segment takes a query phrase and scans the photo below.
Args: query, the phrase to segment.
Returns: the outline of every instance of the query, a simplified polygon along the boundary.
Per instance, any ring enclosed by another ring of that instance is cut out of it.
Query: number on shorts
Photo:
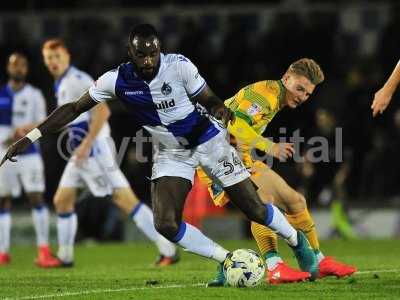
[[[224,175],[228,175],[234,171],[234,165],[227,161],[228,160],[221,159],[217,162],[222,163],[224,168],[228,168],[224,173]]]
[[[99,187],[105,187],[106,185],[106,181],[104,177],[102,176],[98,176],[94,178],[94,180]]]
[[[242,162],[232,151],[232,158],[234,165],[242,166]]]
[[[232,163],[228,161],[223,159],[219,160],[219,164],[220,163],[222,162],[224,167],[228,169],[224,172],[224,175],[228,175],[234,172],[235,166],[243,166],[241,160],[233,153],[232,152],[232,157],[233,165]]]

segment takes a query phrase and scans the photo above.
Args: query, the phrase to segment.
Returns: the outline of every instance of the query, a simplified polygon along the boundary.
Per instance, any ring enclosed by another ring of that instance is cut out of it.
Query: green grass
[[[362,273],[346,279],[327,278],[313,282],[274,286],[263,283],[254,289],[220,288],[205,288],[204,283],[214,276],[216,263],[191,254],[183,253],[181,262],[175,266],[160,269],[152,266],[157,254],[153,245],[144,243],[123,245],[117,244],[78,246],[76,250],[76,267],[69,269],[58,269],[46,270],[36,268],[33,264],[35,249],[27,247],[16,247],[12,249],[12,263],[8,266],[0,267],[0,299],[8,298],[15,299],[51,299],[55,298],[80,299],[229,299],[249,300],[254,299],[400,299],[400,240],[366,241],[327,241],[321,244],[325,254],[333,255],[345,262],[354,264],[362,271],[374,271],[370,273]],[[256,248],[253,241],[230,241],[221,243],[229,249],[242,248]],[[291,265],[296,265],[287,246],[281,246],[282,252]],[[383,270],[399,270],[387,273]]]

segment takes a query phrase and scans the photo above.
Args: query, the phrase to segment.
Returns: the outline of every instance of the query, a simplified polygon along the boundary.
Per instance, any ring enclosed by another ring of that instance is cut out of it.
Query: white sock
[[[226,256],[229,252],[229,251],[225,249],[204,235],[200,230],[193,226],[187,223],[182,222],[180,226],[177,234],[173,240],[181,246],[187,251],[209,258],[211,258],[221,263],[225,260]]]
[[[77,217],[75,212],[68,213],[58,214],[57,223],[58,241],[59,247],[58,256],[63,262],[68,263],[73,262],[74,256],[74,247],[75,237],[77,230]]]
[[[0,253],[8,253],[9,251],[10,245],[10,241],[11,221],[11,215],[9,211],[10,210],[0,210]]]
[[[32,209],[32,217],[37,239],[37,245],[38,247],[43,246],[47,246],[49,243],[49,212],[46,206],[47,205],[42,204],[38,206],[37,206]]]
[[[154,220],[152,211],[148,206],[141,202],[141,203],[137,204],[130,215],[132,219],[140,230],[152,241],[155,243],[159,250],[160,254],[169,257],[173,257],[176,253],[176,246],[156,231],[154,224]]]
[[[318,263],[320,263],[325,257],[321,251],[318,251],[316,254]]]
[[[278,265],[276,264],[283,262],[281,258],[282,257],[276,256],[272,256],[267,258],[266,257],[266,262],[268,270],[271,271]]]
[[[266,218],[266,225],[273,230],[279,235],[285,239],[286,239],[290,246],[297,246],[297,232],[290,224],[285,217],[277,207],[271,204],[266,204],[267,215]]]

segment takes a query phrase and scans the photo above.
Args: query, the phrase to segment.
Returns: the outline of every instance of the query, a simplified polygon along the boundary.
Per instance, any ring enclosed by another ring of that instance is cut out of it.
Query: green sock
[[[333,225],[339,232],[343,237],[349,239],[353,239],[357,237],[347,216],[344,211],[342,203],[336,200],[332,201],[331,208],[331,212],[333,223]]]
[[[322,252],[318,249],[314,249],[314,252],[317,257],[318,263],[320,263],[325,257]]]

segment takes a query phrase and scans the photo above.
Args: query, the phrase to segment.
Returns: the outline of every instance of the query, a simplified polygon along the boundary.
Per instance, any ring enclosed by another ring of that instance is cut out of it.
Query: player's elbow
[[[102,119],[102,120],[107,121],[109,118],[111,114],[109,107],[105,103],[101,103],[94,107],[93,111],[97,118]]]
[[[69,108],[71,111],[71,113],[75,118],[79,116],[82,112],[79,105],[78,101],[74,101],[76,102],[73,102],[65,104],[67,106],[69,106]]]
[[[103,115],[104,119],[108,120],[110,118],[111,114],[111,112],[108,106],[106,105],[108,104],[103,103],[105,104],[101,104],[101,106],[105,106],[101,109],[103,110]]]

